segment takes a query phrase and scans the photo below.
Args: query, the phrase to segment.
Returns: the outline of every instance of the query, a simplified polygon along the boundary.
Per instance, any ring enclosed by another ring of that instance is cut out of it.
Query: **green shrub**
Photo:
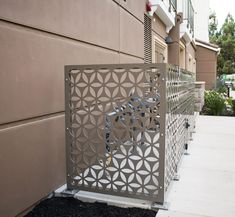
[[[225,100],[221,94],[213,90],[209,91],[205,91],[205,101],[204,106],[202,112],[203,114],[210,115],[222,115],[225,108]]]
[[[219,86],[221,87],[217,88],[217,90],[216,90],[218,93],[227,94],[227,87],[223,86]]]
[[[233,115],[235,115],[235,100],[232,100],[231,103],[232,108],[233,112]]]
[[[225,103],[224,115],[231,116],[235,115],[234,114],[234,112],[233,108],[234,110],[233,105],[233,100],[230,96],[230,98],[226,98]]]

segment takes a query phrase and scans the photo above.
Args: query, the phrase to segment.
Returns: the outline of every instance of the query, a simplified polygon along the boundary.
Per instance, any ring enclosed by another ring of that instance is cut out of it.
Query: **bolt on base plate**
[[[75,195],[76,194],[80,191],[78,190],[72,190],[66,189],[60,193],[64,196],[70,197],[74,197]]]
[[[180,179],[180,175],[178,174],[176,174],[173,179],[175,181],[179,181]]]
[[[155,209],[159,210],[157,209],[168,210],[169,209],[170,203],[168,202],[164,202],[163,204],[155,203],[153,203],[151,207],[153,210],[157,210]]]

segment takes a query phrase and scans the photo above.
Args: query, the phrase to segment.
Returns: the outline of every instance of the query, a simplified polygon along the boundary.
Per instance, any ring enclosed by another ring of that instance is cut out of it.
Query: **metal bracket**
[[[180,179],[180,175],[178,174],[176,174],[173,179],[175,181],[179,181]]]
[[[154,202],[155,203],[152,203],[151,209],[156,210],[160,209],[163,210],[168,210],[170,205],[170,203],[169,202],[165,202],[162,204]]]
[[[79,190],[72,190],[66,189],[62,191],[61,194],[63,196],[70,197],[74,197],[75,194],[79,192]]]
[[[189,122],[188,124],[188,119],[185,124],[185,127],[187,130],[190,126]]]
[[[188,144],[186,143],[184,144],[184,148],[185,150],[184,155],[190,155],[190,153],[188,153]]]

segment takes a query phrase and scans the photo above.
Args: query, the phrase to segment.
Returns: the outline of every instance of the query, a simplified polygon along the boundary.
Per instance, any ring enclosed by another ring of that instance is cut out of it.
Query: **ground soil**
[[[56,197],[52,197],[54,198],[46,199],[38,204],[32,211],[28,213],[25,217],[155,217],[157,212],[150,210],[135,208],[121,208],[113,206],[109,206],[103,203],[85,203],[76,199],[72,198]]]

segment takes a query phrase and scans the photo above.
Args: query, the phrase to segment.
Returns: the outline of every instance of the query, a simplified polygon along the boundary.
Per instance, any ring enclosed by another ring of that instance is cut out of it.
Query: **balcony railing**
[[[169,12],[173,12],[171,11],[176,12],[177,10],[177,0],[162,0],[162,1],[168,8]]]
[[[187,26],[189,29],[191,34],[194,36],[194,10],[191,0],[184,0],[184,19],[187,20]]]
[[[169,0],[169,10],[171,13],[172,9],[175,13],[177,10],[177,0]]]
[[[194,92],[194,77],[192,73],[182,70],[177,67],[166,64],[120,64],[116,65],[97,65],[65,66],[65,104],[67,163],[67,185],[70,190],[78,189],[87,191],[148,200],[162,204],[171,183],[177,172],[179,162],[189,139],[189,134],[193,126]]]

